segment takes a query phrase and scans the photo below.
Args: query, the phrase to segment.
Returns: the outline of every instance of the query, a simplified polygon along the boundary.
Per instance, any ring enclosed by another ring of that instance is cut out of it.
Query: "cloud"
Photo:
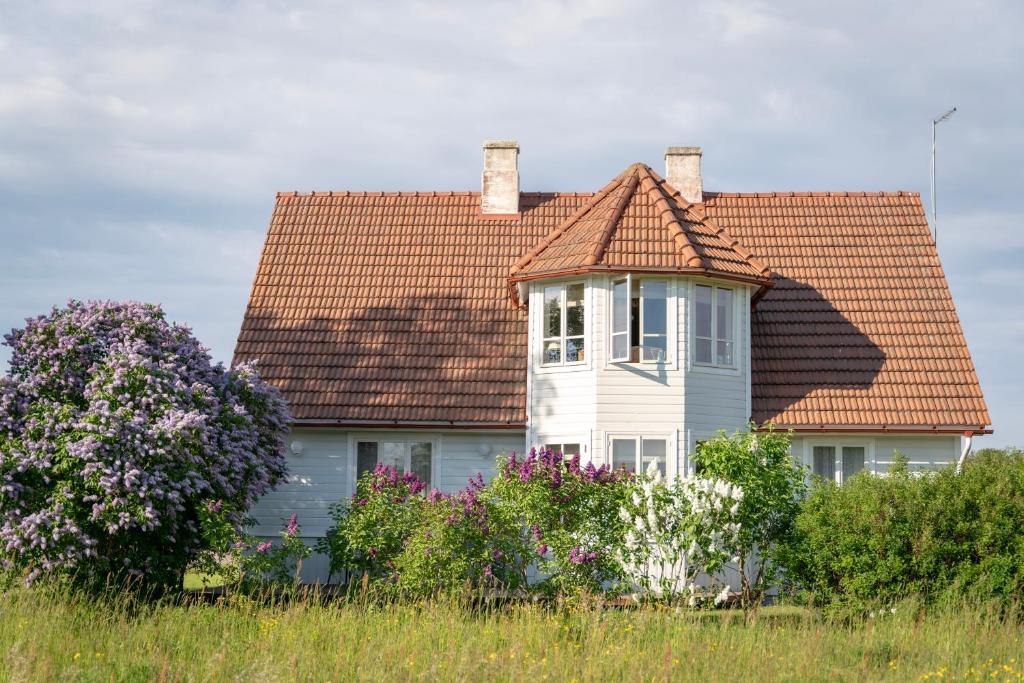
[[[739,2],[572,1],[339,3],[322,0],[223,2],[17,0],[0,5],[0,268],[0,326],[8,327],[71,296],[111,296],[162,300],[175,318],[189,320],[221,360],[230,356],[275,191],[297,189],[476,189],[484,137],[518,137],[524,189],[593,190],[634,160],[657,164],[669,144],[702,144],[709,190],[928,189],[929,119],[955,103],[960,112],[940,129],[940,250],[999,432],[993,441],[1024,443],[1024,429],[1014,417],[1024,406],[1010,385],[1020,383],[1024,362],[1015,357],[1023,314],[1013,287],[1024,247],[1019,164],[1024,155],[1024,90],[1015,87],[1024,64],[1024,4],[992,1],[972,5],[946,0],[921,8],[898,3]]]

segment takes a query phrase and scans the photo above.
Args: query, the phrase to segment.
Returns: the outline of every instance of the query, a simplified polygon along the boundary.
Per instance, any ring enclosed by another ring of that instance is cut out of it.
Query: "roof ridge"
[[[702,204],[692,204],[684,210],[688,213],[692,212],[698,217],[699,222],[715,231],[716,236],[746,260],[751,266],[760,271],[763,276],[770,277],[772,271],[737,239],[706,214]]]
[[[664,228],[668,231],[678,248],[678,255],[680,259],[679,267],[702,268],[709,268],[697,252],[682,226],[669,200],[673,197],[664,189],[663,185],[673,189],[655,172],[650,167],[644,166],[641,181],[641,187],[653,201],[654,206],[658,211]]]
[[[633,197],[640,180],[639,173],[633,172],[627,180],[626,190],[613,208],[602,231],[599,241],[591,255],[585,261],[586,265],[594,265],[600,262],[611,241],[615,228]]]
[[[707,197],[716,198],[722,197],[729,198],[776,198],[799,197],[920,197],[920,192],[907,190],[883,191],[766,191],[744,192],[726,192],[705,190],[703,194]]]

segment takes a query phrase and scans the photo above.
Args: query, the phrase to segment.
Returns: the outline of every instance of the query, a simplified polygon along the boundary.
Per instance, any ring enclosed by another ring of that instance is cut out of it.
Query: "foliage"
[[[622,559],[628,577],[634,584],[670,600],[678,596],[685,597],[691,605],[697,605],[700,596],[695,581],[702,574],[715,576],[735,552],[741,529],[737,521],[744,494],[741,489],[722,480],[693,477],[679,477],[666,481],[653,463],[647,473],[634,478],[627,484],[630,492],[620,511],[622,522],[627,528]],[[728,598],[727,584],[713,600],[716,605]]]
[[[767,591],[776,581],[778,570],[777,549],[791,537],[801,501],[806,492],[804,469],[795,464],[790,453],[791,438],[788,433],[776,432],[768,424],[763,432],[751,425],[748,432],[737,432],[730,436],[723,431],[714,438],[701,444],[696,455],[696,462],[702,476],[727,481],[744,491],[738,510],[739,532],[736,541],[736,568],[741,580],[741,602],[745,610],[757,608],[762,602]]]
[[[479,474],[464,489],[451,496],[442,494],[435,489],[426,497],[426,504],[420,508],[421,518],[395,563],[398,590],[405,595],[420,596],[469,588],[498,587],[514,590],[524,584],[515,560],[518,534],[516,530],[501,526],[501,519],[494,514],[493,500],[484,494],[486,487]]]
[[[246,509],[285,475],[284,442],[289,420],[283,400],[247,366],[231,370],[213,362],[186,326],[168,323],[160,307],[135,302],[71,302],[5,336],[12,353],[8,375],[0,379],[0,563],[31,581],[45,571],[95,585],[108,580],[132,580],[151,586],[179,585],[186,565],[224,540],[223,525],[240,526]]]
[[[814,603],[840,608],[867,609],[877,604],[890,604],[916,594],[929,601],[965,594],[984,599],[1019,600],[1024,590],[1024,456],[1019,450],[983,451],[968,459],[960,475],[950,466],[937,473],[914,476],[901,464],[883,478],[860,473],[842,486],[819,481],[805,502],[796,520],[796,533],[783,555],[789,577],[809,591]]]
[[[335,523],[328,531],[318,549],[330,557],[331,573],[345,571],[357,576],[364,574],[373,579],[394,579],[397,560],[421,520],[426,499],[422,494],[426,486],[412,473],[400,474],[397,469],[379,464],[372,472],[365,473],[357,482],[356,491],[351,500],[336,504],[331,513]]]
[[[518,531],[519,571],[525,580],[526,566],[535,563],[541,574],[547,575],[542,586],[557,592],[570,594],[585,591],[597,592],[622,583],[623,571],[619,558],[624,536],[624,528],[618,514],[626,493],[622,473],[614,472],[606,466],[596,467],[591,463],[581,467],[579,454],[567,459],[552,449],[531,450],[527,457],[518,460],[514,453],[507,458],[499,458],[497,475],[487,487],[487,497],[493,504],[493,514],[502,528]]]
[[[428,680],[729,681],[915,681],[928,679],[1012,681],[1024,678],[1024,639],[1018,618],[1004,618],[972,605],[957,605],[920,612],[900,604],[893,614],[843,622],[824,619],[813,610],[766,607],[755,623],[745,624],[733,611],[689,612],[651,608],[601,610],[550,608],[528,603],[471,609],[455,601],[385,604],[304,599],[299,595],[271,602],[231,595],[215,604],[169,602],[139,606],[118,593],[94,597],[39,586],[14,590],[0,597],[0,678],[16,681],[56,680],[79,681],[324,681]]]
[[[280,533],[280,542],[276,544],[271,541],[264,541],[258,544],[248,553],[244,555],[243,565],[246,570],[264,578],[269,578],[274,584],[297,587],[301,582],[301,571],[303,562],[311,555],[312,549],[301,539],[301,531],[296,514],[294,512]]]

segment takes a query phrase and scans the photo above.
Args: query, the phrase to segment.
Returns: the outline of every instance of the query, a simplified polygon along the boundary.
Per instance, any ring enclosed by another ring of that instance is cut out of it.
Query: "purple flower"
[[[266,541],[259,544],[256,548],[256,552],[263,554],[267,553],[271,549],[274,544],[270,541]]]
[[[493,573],[491,564],[486,564],[483,570],[483,576],[487,578],[493,578]]]
[[[296,512],[292,514],[289,519],[284,531],[286,535],[294,538],[298,533],[299,529]]]
[[[593,551],[588,553],[583,551],[577,546],[570,549],[568,556],[570,562],[577,565],[586,564],[591,562],[597,559],[598,553]]]
[[[220,512],[223,506],[223,501],[219,500],[214,501],[208,501],[206,507],[207,511],[212,514],[215,514]]]
[[[548,545],[544,544],[540,544],[536,549],[538,555],[543,557],[548,551]]]

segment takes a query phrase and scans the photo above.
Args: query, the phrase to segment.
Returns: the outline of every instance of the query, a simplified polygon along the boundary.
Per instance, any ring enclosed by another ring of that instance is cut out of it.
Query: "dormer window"
[[[724,367],[735,367],[735,326],[734,322],[735,296],[734,289],[707,285],[697,285],[695,289],[694,330],[694,360],[697,364]]]
[[[628,275],[624,278],[612,282],[611,358],[611,362],[664,362],[668,360],[668,281],[659,279],[637,278]]]
[[[585,359],[585,348],[584,327],[585,315],[584,296],[585,288],[583,283],[567,283],[545,286],[543,290],[543,311],[541,361],[542,366],[553,366],[583,363]]]

